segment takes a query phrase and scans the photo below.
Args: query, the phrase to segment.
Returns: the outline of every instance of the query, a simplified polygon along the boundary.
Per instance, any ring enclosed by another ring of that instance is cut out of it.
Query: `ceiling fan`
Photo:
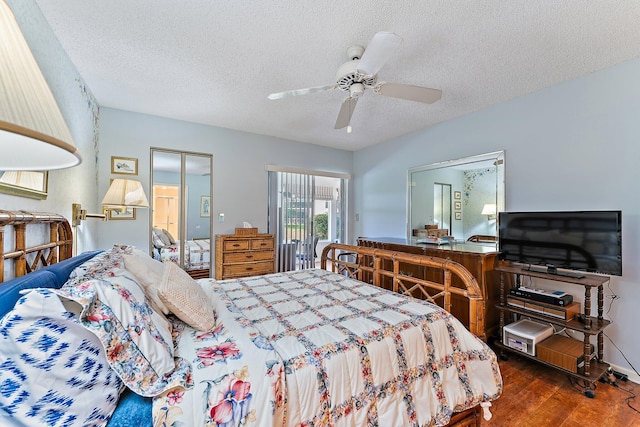
[[[341,129],[347,127],[347,131],[351,132],[350,120],[358,100],[364,93],[366,89],[371,89],[376,94],[430,104],[441,99],[442,91],[435,89],[417,86],[379,81],[377,73],[402,43],[403,39],[395,33],[389,32],[377,32],[366,48],[357,45],[349,48],[347,54],[350,60],[339,67],[336,76],[336,83],[327,85],[280,92],[271,94],[267,97],[272,100],[321,92],[337,88],[349,94],[342,104],[335,125],[335,129]]]

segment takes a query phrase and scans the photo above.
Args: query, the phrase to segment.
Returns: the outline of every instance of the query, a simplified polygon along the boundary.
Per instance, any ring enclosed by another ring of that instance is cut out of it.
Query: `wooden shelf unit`
[[[499,341],[495,343],[504,357],[503,349],[555,368],[585,382],[585,388],[593,389],[595,382],[607,372],[609,365],[603,361],[604,341],[603,331],[611,322],[603,318],[604,294],[604,285],[610,281],[610,277],[584,273],[583,277],[570,277],[526,269],[516,264],[501,264],[495,268],[500,274],[500,302],[496,307],[500,313],[499,332]],[[502,341],[505,318],[509,313],[554,325],[583,334],[584,352],[584,366],[577,371],[573,372],[507,346]],[[583,319],[575,318],[567,321],[522,308],[512,306],[507,304],[508,284],[513,282],[515,287],[520,286],[522,276],[537,278],[583,286],[584,290]],[[597,289],[597,316],[591,316],[591,295],[593,287]],[[590,336],[597,336],[597,349],[596,358],[591,361],[591,343]],[[515,276],[515,281],[509,279]]]

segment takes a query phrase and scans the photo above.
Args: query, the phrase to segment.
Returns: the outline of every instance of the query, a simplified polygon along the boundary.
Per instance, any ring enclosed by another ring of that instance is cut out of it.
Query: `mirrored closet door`
[[[211,263],[212,219],[211,215],[212,201],[212,172],[213,160],[211,154],[179,151],[156,148],[151,148],[151,187],[152,191],[150,215],[150,249],[155,259],[162,261],[169,260],[176,263],[194,278],[211,277]]]

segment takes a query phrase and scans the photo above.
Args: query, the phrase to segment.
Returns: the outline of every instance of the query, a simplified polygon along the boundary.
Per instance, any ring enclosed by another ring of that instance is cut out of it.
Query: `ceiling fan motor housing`
[[[351,86],[356,83],[366,86],[373,86],[376,80],[376,76],[366,76],[359,72],[358,73],[357,67],[359,63],[359,59],[355,59],[342,64],[339,68],[336,74],[336,81],[339,89],[346,92],[351,92]],[[362,87],[362,91],[364,91],[364,87]]]

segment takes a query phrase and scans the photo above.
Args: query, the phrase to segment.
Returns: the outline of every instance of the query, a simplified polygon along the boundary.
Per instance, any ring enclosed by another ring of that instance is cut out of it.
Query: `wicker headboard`
[[[0,282],[5,281],[5,271],[8,263],[13,261],[13,275],[17,277],[46,266],[53,264],[71,257],[73,241],[71,228],[68,220],[59,214],[35,212],[0,210]],[[44,230],[48,224],[48,238],[45,231],[40,239],[40,243],[27,246],[27,227],[41,226]],[[7,227],[11,227],[14,235],[14,242],[9,248],[5,248],[5,232],[8,231]]]

